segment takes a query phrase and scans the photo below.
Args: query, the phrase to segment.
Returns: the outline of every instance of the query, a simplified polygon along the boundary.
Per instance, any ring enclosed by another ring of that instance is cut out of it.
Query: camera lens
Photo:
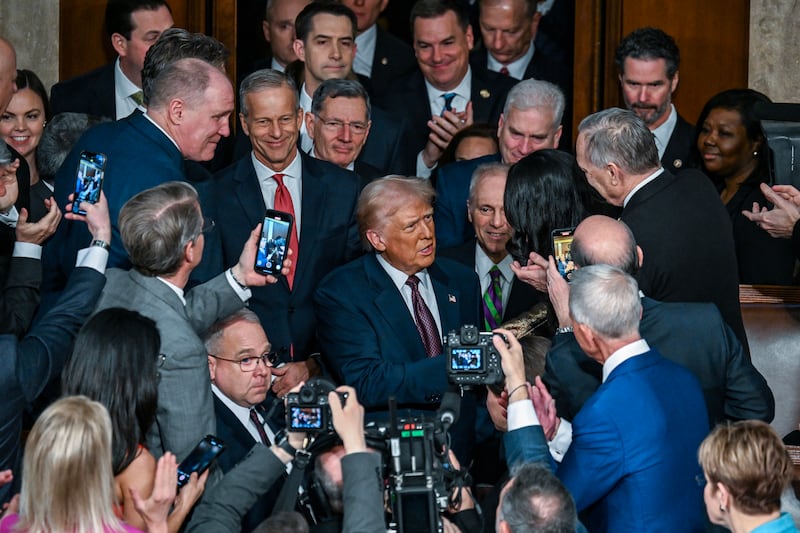
[[[314,403],[316,399],[316,394],[314,390],[309,387],[305,386],[299,391],[299,397],[302,403]]]

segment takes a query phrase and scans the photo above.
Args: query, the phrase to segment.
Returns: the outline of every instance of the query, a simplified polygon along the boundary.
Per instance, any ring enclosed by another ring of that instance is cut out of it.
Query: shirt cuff
[[[90,247],[79,250],[77,256],[76,267],[84,267],[91,268],[104,275],[107,264],[109,253],[107,250],[99,246],[90,246]]]
[[[530,426],[541,425],[530,400],[521,400],[509,404],[507,410],[508,431]]]
[[[559,425],[557,432],[553,440],[549,442],[550,453],[554,460],[560,463],[567,451],[571,443],[572,435],[572,427],[570,422],[562,418]]]
[[[427,167],[424,162],[422,156],[422,151],[420,151],[417,156],[416,163],[416,176],[425,179],[429,179],[431,175],[433,170],[437,167],[436,161],[431,168]]]
[[[38,244],[26,242],[22,242],[16,241],[14,247],[12,257],[17,257],[34,259],[41,260],[42,246]]]
[[[244,288],[234,279],[230,268],[225,271],[226,278],[228,282],[231,287],[235,292],[240,299],[244,302],[248,301],[252,295],[252,291],[248,288]]]

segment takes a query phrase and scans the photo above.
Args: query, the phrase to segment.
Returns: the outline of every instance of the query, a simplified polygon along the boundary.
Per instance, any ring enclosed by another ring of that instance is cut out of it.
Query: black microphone
[[[447,431],[451,425],[457,421],[460,415],[461,399],[460,393],[451,388],[444,395],[437,414],[438,420],[441,425],[443,431]]]

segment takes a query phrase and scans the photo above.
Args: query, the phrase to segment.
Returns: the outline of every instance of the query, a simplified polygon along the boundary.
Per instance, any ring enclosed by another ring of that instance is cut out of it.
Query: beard
[[[649,127],[663,117],[670,107],[670,101],[665,101],[661,106],[657,106],[635,103],[631,104],[631,110],[644,121],[645,124]]]

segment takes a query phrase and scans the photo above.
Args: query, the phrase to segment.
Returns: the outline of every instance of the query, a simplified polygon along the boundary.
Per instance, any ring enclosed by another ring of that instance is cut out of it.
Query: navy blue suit
[[[698,382],[688,370],[660,356],[655,349],[622,362],[588,401],[573,421],[573,441],[561,464],[553,470],[573,496],[584,524],[593,532],[703,532],[705,513],[702,490],[694,478],[702,473],[697,461],[697,448],[708,432],[704,401]],[[509,465],[524,462],[546,461],[553,467],[541,426],[530,426],[506,433],[505,444]]]
[[[360,80],[372,98],[392,90],[396,83],[402,83],[402,79],[417,68],[417,62],[412,48],[406,43],[385,30],[377,26],[374,55],[370,77]]]
[[[769,386],[744,352],[740,343],[713,304],[691,303],[664,303],[645,297],[642,300],[643,314],[639,329],[642,337],[668,359],[689,369],[701,383],[707,407],[710,427],[726,420],[758,419],[770,423],[774,416],[775,401]],[[583,352],[572,333],[557,335],[547,355],[544,379],[556,403],[559,416],[572,421],[584,404],[601,384],[602,366]]]
[[[467,217],[467,208],[466,203],[469,196],[469,188],[473,172],[482,164],[497,163],[501,161],[500,154],[493,154],[474,159],[454,162],[439,168],[436,183],[437,196],[434,215],[437,244],[442,247],[450,247],[457,246],[472,239],[475,235],[474,230]]]
[[[57,83],[51,89],[50,108],[52,116],[64,112],[71,112],[84,113],[100,117],[116,118],[115,81],[115,62],[112,62],[89,72],[68,80]]]
[[[91,313],[105,283],[105,276],[90,268],[81,267],[74,270],[66,289],[57,305],[20,341],[13,335],[0,335],[0,388],[4,398],[0,405],[0,470],[11,469],[15,472],[15,483],[0,487],[0,502],[6,502],[18,489],[21,478],[20,459],[20,442],[22,427],[22,418],[26,405],[36,399],[51,380],[59,376],[72,350],[72,344],[77,333]]]
[[[319,282],[327,273],[362,253],[355,217],[355,207],[363,182],[353,173],[327,162],[314,159],[299,151],[302,162],[302,199],[298,254],[293,288],[290,292],[286,278],[281,278],[277,283],[261,287],[253,287],[249,306],[258,316],[274,349],[281,354],[283,360],[288,360],[290,344],[294,345],[295,358],[300,360],[317,351],[316,324],[312,303],[312,295]],[[266,209],[251,156],[247,156],[217,175],[216,183],[219,217],[218,226],[222,240],[223,256],[226,263],[238,260],[243,245],[256,225],[262,222]]]
[[[62,209],[66,206],[68,195],[73,192],[80,153],[84,150],[107,154],[105,177],[102,187],[107,199],[112,226],[112,238],[108,266],[129,269],[131,265],[123,246],[117,223],[120,210],[131,197],[145,190],[169,181],[190,181],[193,176],[201,176],[201,181],[195,183],[205,215],[213,218],[213,203],[208,184],[207,174],[196,163],[188,162],[192,171],[188,172],[182,155],[173,142],[141,113],[137,111],[125,119],[101,124],[87,131],[77,142],[56,175],[54,197]],[[43,256],[45,277],[43,290],[52,293],[60,291],[74,263],[76,251],[85,246],[91,239],[85,224],[65,220],[60,225]],[[206,281],[223,270],[219,254],[219,241],[215,231],[206,234],[202,264],[192,273],[192,280]]]

